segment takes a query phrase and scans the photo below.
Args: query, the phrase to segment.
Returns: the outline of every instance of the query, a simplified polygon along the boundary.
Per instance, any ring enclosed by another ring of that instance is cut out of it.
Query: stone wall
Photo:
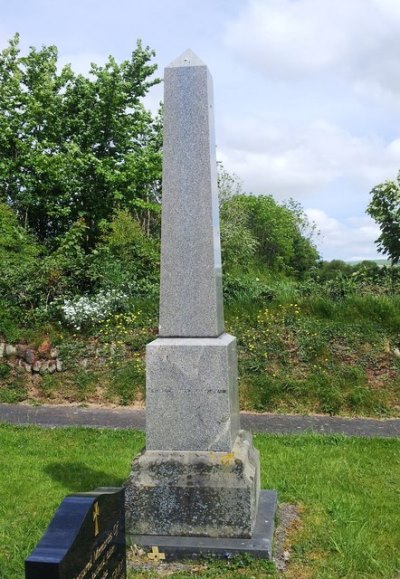
[[[6,360],[12,364],[25,369],[29,373],[51,374],[63,371],[63,363],[59,356],[57,348],[53,347],[49,342],[45,341],[36,349],[25,344],[12,344],[4,342],[0,342],[0,361]]]

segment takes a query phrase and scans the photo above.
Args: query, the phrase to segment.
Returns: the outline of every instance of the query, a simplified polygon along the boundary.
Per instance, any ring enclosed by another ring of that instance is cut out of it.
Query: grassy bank
[[[400,295],[359,294],[355,292],[341,297],[318,292],[295,283],[282,282],[276,284],[255,299],[244,294],[228,301],[225,309],[226,329],[238,338],[241,407],[247,410],[304,413],[317,413],[385,417],[400,416]],[[0,360],[0,402],[30,401],[34,403],[55,402],[101,403],[127,405],[135,402],[144,403],[145,391],[144,347],[157,335],[157,306],[155,300],[137,302],[130,312],[113,314],[93,327],[74,330],[54,324],[42,324],[19,328],[3,319],[2,338],[24,343],[39,352],[49,345],[56,346],[63,361],[63,371],[48,375],[27,373],[13,356]]]
[[[261,453],[262,487],[278,489],[280,502],[296,503],[301,513],[301,521],[290,533],[289,540],[292,558],[286,573],[287,578],[394,578],[399,569],[400,523],[398,507],[398,481],[400,477],[400,442],[396,440],[371,440],[336,437],[302,436],[297,437],[256,435],[255,442]],[[144,442],[142,434],[129,431],[78,429],[45,430],[33,427],[0,426],[0,575],[1,579],[16,579],[23,576],[23,561],[36,544],[58,505],[67,493],[92,490],[97,486],[121,484],[128,475],[132,456],[138,452]],[[243,561],[232,565],[208,564],[206,569],[197,571],[201,577],[265,577],[270,571],[266,564]],[[131,576],[151,577],[149,573],[135,573]],[[190,576],[184,573],[175,576]]]
[[[288,293],[273,301],[256,307],[250,302],[233,305],[229,311],[228,324],[230,330],[238,336],[242,407],[248,410],[376,416],[400,416],[400,359],[399,354],[400,296],[363,296],[351,295],[336,301],[323,296],[305,296]]]

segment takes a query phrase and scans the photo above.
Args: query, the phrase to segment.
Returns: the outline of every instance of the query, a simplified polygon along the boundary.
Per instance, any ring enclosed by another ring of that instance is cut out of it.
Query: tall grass
[[[230,301],[226,310],[229,331],[238,337],[241,398],[243,408],[265,411],[308,412],[378,416],[400,416],[400,361],[398,354],[400,343],[400,296],[351,294],[333,299],[322,292],[307,294],[300,286],[291,282],[279,281],[272,288],[273,297],[268,302],[259,299]]]
[[[243,409],[263,411],[339,414],[373,416],[400,416],[400,296],[383,292],[374,294],[371,289],[353,284],[302,282],[272,276],[256,277],[258,271],[239,278],[229,277],[225,289],[229,294],[225,307],[226,329],[238,339],[241,404]],[[2,360],[0,368],[0,402],[17,402],[25,400],[46,401],[110,402],[125,405],[143,401],[145,392],[144,347],[158,334],[158,302],[153,298],[137,300],[129,312],[113,315],[91,331],[73,332],[56,325],[33,327],[15,335],[37,348],[45,338],[58,347],[66,371],[50,377],[31,376],[7,359]],[[3,321],[12,336],[12,320]]]

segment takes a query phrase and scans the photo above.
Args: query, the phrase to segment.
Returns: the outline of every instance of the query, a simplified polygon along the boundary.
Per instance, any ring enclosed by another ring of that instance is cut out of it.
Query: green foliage
[[[15,332],[7,312],[13,307],[17,308],[17,318],[30,324],[57,316],[57,304],[113,290],[134,296],[154,294],[158,273],[158,235],[160,222],[161,134],[160,118],[154,119],[142,104],[142,98],[159,79],[154,78],[156,66],[150,62],[155,53],[138,42],[130,59],[118,64],[111,56],[104,66],[92,65],[89,77],[74,74],[69,66],[57,70],[57,49],[53,47],[31,48],[26,56],[20,55],[19,38],[17,34],[0,54],[0,300],[6,315],[0,319],[0,332],[9,335]]]
[[[380,228],[381,233],[376,241],[380,252],[387,255],[391,260],[394,265],[400,261],[400,172],[396,181],[387,181],[373,188],[371,192],[372,198],[367,209],[367,213],[376,221]]]
[[[42,305],[44,300],[46,306],[54,300],[81,294],[91,288],[92,282],[89,269],[91,262],[91,255],[86,253],[84,249],[88,228],[83,218],[80,218],[62,235],[57,240],[57,245],[55,249],[45,257],[40,267],[39,276],[43,283],[42,293],[46,287],[46,295],[43,301],[43,295],[38,299],[38,303]]]
[[[21,379],[17,379],[6,381],[4,381],[4,377],[0,376],[2,379],[0,386],[0,403],[17,403],[22,401],[26,399],[27,393]]]
[[[90,272],[93,279],[101,289],[122,291],[129,296],[137,297],[155,295],[158,290],[159,262],[159,240],[145,233],[135,218],[126,210],[121,210],[116,212],[111,222],[103,225],[103,237],[93,254],[93,261]]]
[[[131,404],[140,397],[144,398],[145,371],[143,358],[137,356],[129,361],[122,364],[117,364],[113,369],[108,386],[106,395],[109,400],[116,402],[124,406]]]
[[[274,297],[275,293],[271,286],[260,280],[260,278],[255,277],[253,272],[244,275],[241,271],[236,275],[228,273],[224,275],[223,282],[224,299],[227,301],[236,300],[243,302],[249,301],[253,302],[256,301],[261,302],[269,301]]]
[[[253,265],[261,266],[270,270],[303,277],[309,269],[317,264],[318,254],[311,239],[312,235],[305,235],[307,221],[304,213],[299,206],[294,203],[285,205],[278,204],[271,196],[263,196],[235,195],[222,203],[221,210],[221,230],[224,265],[227,271],[235,264],[239,264],[244,271]]]
[[[379,265],[372,261],[366,260],[353,265],[337,260],[329,262],[322,262],[315,268],[311,269],[309,278],[298,285],[299,295],[319,297],[329,300],[340,300],[345,297],[353,295],[371,296],[380,295],[394,296],[400,294],[400,267],[396,266]]]
[[[71,296],[86,290],[91,286],[92,282],[89,276],[90,272],[88,268],[92,258],[83,249],[87,228],[82,218],[72,225],[71,229],[58,239],[58,246],[51,254],[19,225],[15,214],[10,207],[0,202],[0,298],[6,311],[14,308],[13,316],[14,320],[20,318],[22,313],[27,320],[28,313],[39,317],[41,312],[45,313],[49,304],[57,298]],[[6,320],[10,317],[5,311],[6,319],[0,321],[0,332],[2,325],[7,324]]]
[[[8,377],[10,373],[10,367],[8,364],[0,363],[0,378],[3,379]]]
[[[239,266],[243,273],[248,269],[250,265],[254,260],[259,242],[248,226],[248,216],[238,204],[230,200],[222,204],[220,212],[221,226],[221,247],[224,267],[224,271],[228,272]]]
[[[151,86],[160,81],[153,77],[156,66],[150,62],[155,53],[138,42],[130,59],[119,64],[111,56],[104,66],[92,65],[89,78],[74,74],[69,65],[57,72],[57,47],[31,48],[27,56],[20,56],[19,39],[17,34],[0,54],[0,199],[12,205],[24,227],[30,227],[41,240],[53,247],[56,237],[64,234],[80,219],[84,218],[88,229],[84,247],[92,247],[98,237],[101,220],[109,220],[116,208],[129,208],[148,232],[152,229],[154,220],[158,222],[158,201],[161,172],[161,142],[160,119],[153,119],[141,102]]]
[[[399,347],[398,337],[400,330],[399,297],[372,295],[350,295],[339,300],[320,296],[304,296],[298,291],[296,300],[290,301],[285,300],[285,286],[271,284],[273,295],[267,307],[260,302],[230,302],[227,311],[229,332],[238,337],[239,353],[239,366],[242,408],[261,411],[306,412],[337,414],[385,415],[393,413],[397,416],[400,399],[400,382],[397,377],[400,366],[400,360],[396,353]],[[284,294],[279,295],[282,286]]]
[[[12,304],[7,303],[3,297],[1,297],[0,302],[0,338],[11,343],[17,342],[20,338],[23,331],[21,333],[22,320],[21,309]]]
[[[38,249],[33,240],[19,224],[15,214],[9,206],[1,202],[0,205],[0,263],[7,262],[7,266],[11,266],[13,262],[19,259],[33,260],[37,257]]]
[[[230,173],[226,170],[221,162],[217,162],[217,179],[218,193],[220,206],[223,206],[224,203],[233,197],[244,194],[242,183],[238,176]]]
[[[353,273],[354,269],[351,265],[341,260],[336,259],[329,261],[322,261],[319,266],[317,272],[319,281],[324,282],[329,280],[336,279],[341,276],[348,277]]]
[[[10,207],[0,201],[0,300],[4,303],[31,306],[32,302],[31,292],[34,285],[35,273],[37,269],[38,258],[40,254],[40,248],[33,238],[19,225],[15,214]],[[0,327],[2,323],[0,320]]]

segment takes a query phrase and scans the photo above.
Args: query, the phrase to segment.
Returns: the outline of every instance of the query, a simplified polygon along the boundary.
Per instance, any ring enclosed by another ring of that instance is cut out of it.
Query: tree
[[[221,207],[225,201],[227,201],[233,197],[244,194],[243,186],[241,180],[236,174],[228,172],[223,165],[219,160],[217,163],[217,179],[218,191],[219,203]]]
[[[57,47],[31,48],[27,56],[20,56],[18,34],[0,54],[0,199],[14,208],[21,224],[35,232],[39,240],[51,245],[80,219],[85,221],[87,228],[85,244],[87,248],[92,248],[100,234],[102,221],[111,219],[117,209],[130,209],[147,233],[158,226],[160,181],[161,177],[161,126],[159,118],[154,119],[141,102],[150,87],[159,82],[153,75],[157,66],[150,63],[154,52],[138,43],[130,59],[119,64],[110,56],[104,67],[93,64],[88,77],[74,74],[69,65],[57,72]]]
[[[30,302],[29,294],[34,284],[35,272],[38,264],[41,248],[18,222],[15,214],[10,207],[0,201],[0,300],[2,304],[21,303],[25,305]]]
[[[240,194],[232,196],[222,203],[221,210],[221,225],[222,243],[224,263],[229,266],[236,262],[237,266],[246,269],[246,265],[252,265],[267,266],[269,269],[303,277],[308,269],[317,264],[319,256],[312,240],[312,226],[307,225],[308,221],[301,207],[293,202],[285,205],[277,203],[272,196],[256,196]]]
[[[318,273],[318,277],[321,282],[343,278],[349,278],[355,270],[354,266],[339,259],[335,259],[330,261],[323,261],[319,264]]]
[[[396,181],[387,181],[373,188],[371,192],[372,198],[367,209],[367,213],[376,221],[380,228],[381,233],[376,242],[378,246],[378,251],[389,256],[393,264],[397,264],[400,260],[400,172]]]

